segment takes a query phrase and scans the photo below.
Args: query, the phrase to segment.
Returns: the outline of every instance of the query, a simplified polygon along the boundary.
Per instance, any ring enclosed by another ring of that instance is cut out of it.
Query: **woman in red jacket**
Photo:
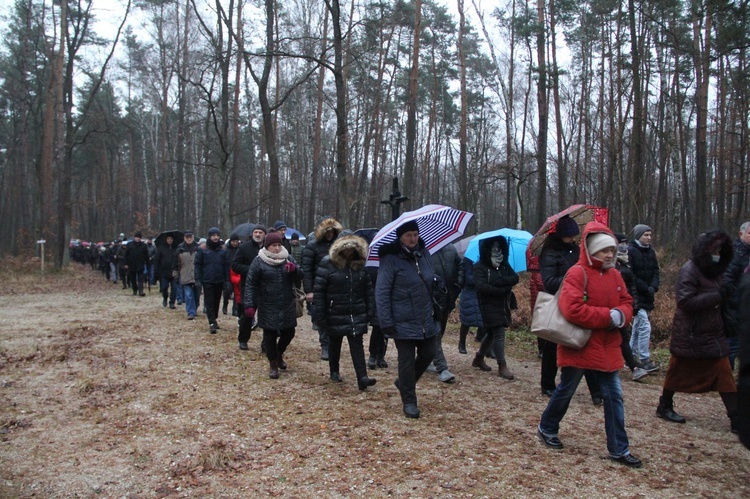
[[[624,363],[620,347],[621,337],[618,329],[628,323],[632,317],[632,299],[620,274],[615,268],[615,259],[617,243],[611,230],[600,222],[591,222],[586,225],[581,242],[579,263],[570,268],[563,281],[559,304],[560,309],[565,318],[572,323],[592,330],[591,338],[580,351],[558,345],[557,362],[561,370],[561,379],[551,397],[538,425],[538,436],[549,448],[562,449],[563,445],[558,437],[559,425],[566,413],[571,400],[584,373],[590,373],[599,386],[604,403],[605,430],[610,459],[630,467],[641,467],[641,461],[630,453],[629,444],[624,421],[624,409],[619,371]]]

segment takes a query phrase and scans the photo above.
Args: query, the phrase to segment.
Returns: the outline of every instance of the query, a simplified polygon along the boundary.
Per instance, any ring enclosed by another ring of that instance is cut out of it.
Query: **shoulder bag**
[[[531,333],[541,338],[572,349],[579,350],[585,346],[592,333],[591,329],[585,329],[566,320],[559,308],[559,296],[562,288],[562,284],[555,295],[540,291],[534,308],[531,327]],[[584,302],[587,298],[587,275],[584,268]]]

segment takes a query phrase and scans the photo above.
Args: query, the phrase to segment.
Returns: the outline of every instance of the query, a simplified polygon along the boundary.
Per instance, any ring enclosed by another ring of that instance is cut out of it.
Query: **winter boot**
[[[483,371],[489,371],[493,370],[488,366],[484,360],[483,355],[479,354],[476,354],[472,362],[472,367],[475,367],[480,369]]]
[[[508,369],[507,364],[504,362],[498,364],[499,368],[499,376],[502,378],[509,380],[513,380],[514,378],[514,374]]]
[[[685,418],[680,415],[673,410],[673,402],[672,398],[668,399],[662,396],[659,400],[659,404],[656,410],[656,415],[661,418],[669,421],[682,424],[686,422]]]
[[[277,362],[279,369],[284,370],[288,369],[287,368],[287,365],[285,361],[283,359],[283,353],[279,353],[278,356]]]
[[[460,354],[467,354],[466,345],[466,340],[468,333],[468,328],[462,325],[459,332],[459,339],[458,350]]]
[[[275,360],[270,360],[269,363],[270,368],[269,371],[269,378],[272,379],[279,379],[279,369],[278,362]]]

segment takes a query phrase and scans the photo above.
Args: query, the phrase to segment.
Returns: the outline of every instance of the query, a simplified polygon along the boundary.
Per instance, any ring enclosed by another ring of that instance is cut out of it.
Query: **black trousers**
[[[237,312],[239,317],[238,324],[239,324],[238,341],[240,343],[248,343],[251,337],[253,319],[248,317],[244,313],[244,306],[238,303]]]
[[[143,294],[145,274],[141,271],[138,272],[134,271],[129,271],[129,277],[131,286],[133,291],[133,295],[137,294]]]
[[[364,353],[363,339],[363,335],[346,335],[348,341],[350,353],[354,369],[358,380],[367,376],[367,371]],[[341,351],[344,336],[329,335],[329,368],[331,373],[339,372]]]
[[[398,354],[398,363],[399,383],[401,398],[403,404],[417,404],[416,388],[416,384],[434,358],[436,350],[436,344],[435,337],[431,337],[426,339],[416,340],[404,340],[394,339]]]
[[[387,339],[385,338],[379,325],[372,326],[371,334],[369,342],[369,355],[378,359],[383,358],[385,355],[387,347]]]
[[[263,343],[267,357],[271,361],[277,360],[279,356],[285,352],[295,335],[295,328],[289,328],[291,329],[275,330],[263,329]]]
[[[221,301],[223,289],[223,283],[203,283],[204,300],[204,304],[206,308],[206,313],[209,325],[216,322]]]

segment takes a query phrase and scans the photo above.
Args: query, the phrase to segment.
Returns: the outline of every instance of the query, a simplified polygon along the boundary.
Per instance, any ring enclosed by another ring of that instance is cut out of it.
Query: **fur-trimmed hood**
[[[364,268],[367,259],[368,251],[368,247],[367,243],[363,238],[353,235],[346,235],[336,239],[332,245],[329,252],[330,259],[334,266],[340,269],[346,268],[347,262],[352,270],[359,270]],[[349,249],[354,250],[353,256],[348,259],[344,257],[343,253]]]
[[[730,236],[725,232],[721,230],[714,230],[701,233],[696,240],[692,248],[692,255],[691,259],[702,274],[709,278],[714,279],[724,273],[730,264],[733,258],[733,245]],[[712,251],[718,244],[720,247],[720,263],[714,264],[711,257]]]
[[[331,217],[327,217],[320,221],[316,226],[314,231],[315,239],[318,241],[322,241],[325,235],[326,231],[330,228],[335,232],[335,238],[343,231],[343,226],[335,219]]]

